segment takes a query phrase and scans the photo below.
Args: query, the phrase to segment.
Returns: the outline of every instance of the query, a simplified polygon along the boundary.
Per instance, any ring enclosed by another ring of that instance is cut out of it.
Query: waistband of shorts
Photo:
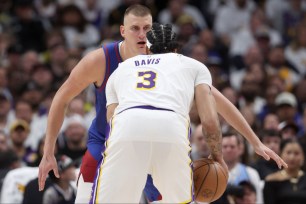
[[[152,106],[146,105],[142,105],[140,106],[136,106],[130,107],[119,112],[118,114],[119,114],[127,110],[132,109],[143,109],[152,110],[156,110],[169,111],[174,112],[173,110],[164,108],[159,108]]]

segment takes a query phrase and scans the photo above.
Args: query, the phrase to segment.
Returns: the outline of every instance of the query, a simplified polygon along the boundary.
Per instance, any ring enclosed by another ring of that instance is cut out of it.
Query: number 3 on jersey
[[[156,79],[157,75],[155,72],[151,71],[140,71],[142,72],[138,72],[138,77],[139,83],[137,83],[137,85],[136,89],[143,90],[149,90],[155,88],[156,83]]]

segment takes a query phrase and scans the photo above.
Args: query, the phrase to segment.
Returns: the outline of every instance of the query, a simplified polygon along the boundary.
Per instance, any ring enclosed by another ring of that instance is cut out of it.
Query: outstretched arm
[[[52,102],[48,117],[45,145],[44,148],[44,154],[39,166],[39,173],[38,177],[39,181],[39,189],[40,191],[44,189],[45,182],[49,171],[53,170],[56,176],[59,177],[56,160],[55,161],[54,152],[55,146],[58,134],[61,127],[64,119],[64,115],[66,107],[72,99],[92,83],[101,84],[104,77],[104,71],[105,63],[104,54],[101,48],[93,51],[84,57],[76,66],[72,71],[69,77],[57,92]]]
[[[212,87],[212,92],[216,102],[216,105],[218,113],[233,127],[248,140],[249,143],[253,145],[255,152],[263,157],[267,160],[271,158],[276,162],[279,168],[283,166],[287,168],[287,164],[273,151],[264,145],[253,131],[247,122],[237,108],[225,97],[219,92],[216,88]]]

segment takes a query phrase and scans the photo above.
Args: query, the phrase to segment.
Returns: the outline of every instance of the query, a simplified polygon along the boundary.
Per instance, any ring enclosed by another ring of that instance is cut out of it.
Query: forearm
[[[260,143],[259,139],[253,131],[245,119],[236,107],[225,97],[215,88],[213,86],[212,90],[216,103],[217,111],[224,119],[242,135],[253,145]]]
[[[222,135],[219,121],[217,112],[216,111],[216,107],[215,100],[211,92],[210,88],[206,85],[200,85],[196,87],[195,94],[195,99],[197,107],[201,121],[203,135],[204,135],[206,142],[214,159],[222,159]]]
[[[222,157],[222,135],[218,120],[217,120],[210,124],[208,124],[202,123],[202,131],[206,142],[210,150],[211,156],[215,159],[221,159]]]
[[[44,154],[53,154],[54,152],[56,141],[61,127],[64,119],[65,111],[67,104],[62,102],[59,95],[55,95],[49,112],[47,126],[45,143],[44,150]]]

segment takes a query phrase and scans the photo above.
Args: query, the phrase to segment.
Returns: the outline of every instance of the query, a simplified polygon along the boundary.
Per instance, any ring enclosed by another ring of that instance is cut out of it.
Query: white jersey
[[[211,86],[212,82],[211,74],[205,65],[191,58],[175,53],[169,53],[165,54],[141,55],[131,58],[119,64],[118,68],[113,73],[110,77],[107,84],[106,90],[107,106],[114,103],[119,103],[119,104],[115,111],[115,114],[132,107],[145,105],[172,110],[188,118],[188,116],[194,97],[194,90],[197,85],[204,84]]]

